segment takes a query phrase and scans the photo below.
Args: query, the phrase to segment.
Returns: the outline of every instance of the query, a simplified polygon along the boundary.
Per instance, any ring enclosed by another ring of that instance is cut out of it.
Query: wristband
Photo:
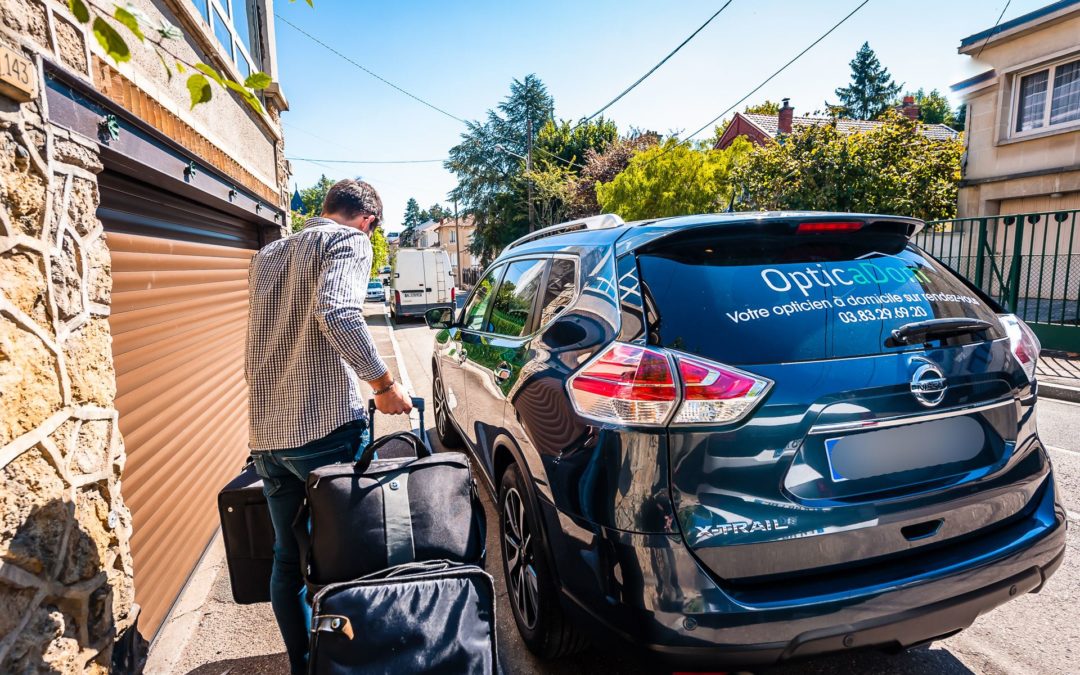
[[[378,396],[387,393],[393,389],[396,383],[392,379],[391,382],[386,386],[380,389],[373,392],[373,396]]]

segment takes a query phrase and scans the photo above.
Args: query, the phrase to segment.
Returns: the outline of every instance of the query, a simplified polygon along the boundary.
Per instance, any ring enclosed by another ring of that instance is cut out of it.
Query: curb
[[[1038,395],[1042,397],[1074,403],[1080,403],[1080,388],[1044,382],[1039,382],[1038,389]]]

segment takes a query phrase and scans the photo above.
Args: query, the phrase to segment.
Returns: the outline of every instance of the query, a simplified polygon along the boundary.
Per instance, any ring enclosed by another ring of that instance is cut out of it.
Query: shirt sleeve
[[[364,318],[363,309],[371,263],[371,253],[364,234],[357,232],[341,236],[333,236],[323,255],[316,292],[317,296],[315,313],[320,329],[332,346],[361,379],[369,382],[387,374],[387,368],[379,354]]]

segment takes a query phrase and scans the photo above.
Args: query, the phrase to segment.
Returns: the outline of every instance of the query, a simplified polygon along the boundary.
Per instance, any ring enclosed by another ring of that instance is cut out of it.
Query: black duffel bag
[[[397,432],[372,441],[355,463],[330,464],[310,472],[306,485],[307,498],[293,526],[300,546],[305,579],[311,591],[327,584],[352,580],[390,567],[415,561],[444,560],[459,563],[483,565],[485,553],[485,518],[467,456],[458,452],[435,453],[413,432]],[[389,459],[373,459],[376,453],[394,455]],[[411,457],[401,458],[405,447]]]
[[[498,671],[495,611],[495,592],[492,577],[478,567],[442,561],[407,563],[352,581],[324,586],[314,597],[308,672],[312,675],[445,673],[487,675]]]

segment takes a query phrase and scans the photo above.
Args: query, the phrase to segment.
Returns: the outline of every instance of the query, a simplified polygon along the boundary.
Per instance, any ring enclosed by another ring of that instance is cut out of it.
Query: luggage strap
[[[322,632],[329,632],[342,634],[350,640],[354,639],[354,632],[350,620],[347,616],[337,615],[318,615],[313,617],[311,629],[311,633]]]
[[[408,470],[403,470],[382,476],[377,479],[382,490],[384,514],[384,526],[388,567],[415,561],[415,552],[412,523],[408,492]]]

